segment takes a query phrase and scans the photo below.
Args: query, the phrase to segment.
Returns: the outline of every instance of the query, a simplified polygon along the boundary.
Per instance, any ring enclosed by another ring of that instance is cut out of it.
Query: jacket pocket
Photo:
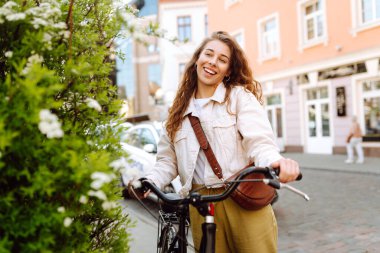
[[[185,152],[186,152],[187,148],[187,141],[188,143],[187,136],[187,132],[185,131],[179,130],[176,134],[176,135],[174,139],[174,145],[176,154],[178,158],[182,158],[182,160]]]
[[[186,131],[181,130],[177,131],[177,132],[174,139],[174,143],[180,142],[180,141],[185,139],[187,138],[187,134]]]
[[[234,116],[225,116],[227,117],[222,117],[218,119],[213,122],[213,128],[217,136],[215,136],[216,138],[220,140],[222,144],[227,145],[225,144],[232,146],[236,143],[237,134],[236,133],[236,117]]]

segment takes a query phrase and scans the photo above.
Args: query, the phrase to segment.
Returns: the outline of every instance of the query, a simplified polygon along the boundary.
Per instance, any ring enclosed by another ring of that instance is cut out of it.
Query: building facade
[[[125,97],[128,104],[128,109],[127,116],[145,115],[152,119],[159,117],[159,110],[156,110],[155,94],[161,85],[161,69],[159,55],[158,38],[146,36],[140,42],[136,39],[117,40],[118,47],[125,55],[124,59],[117,58],[117,82],[119,89],[125,93],[120,96]],[[136,8],[139,8],[139,22],[143,25],[149,25],[149,23],[157,23],[158,5],[158,0],[138,0],[132,2]]]
[[[189,61],[196,48],[206,36],[208,32],[207,15],[207,5],[205,0],[159,0],[159,20],[160,28],[165,30],[166,34],[164,39],[160,39],[159,43],[160,49],[160,64],[162,68],[161,76],[163,100],[162,102],[165,107],[165,113],[167,109],[171,105],[187,62]],[[177,39],[174,43],[169,40],[173,38]],[[167,114],[164,114],[160,120],[166,118]]]
[[[337,153],[345,153],[345,141],[353,115],[358,117],[364,135],[363,146],[367,156],[380,156],[380,7],[380,0],[348,0],[344,1],[328,0],[289,0],[285,1],[267,0],[264,5],[261,1],[237,0],[207,0],[209,31],[225,30],[234,35],[247,54],[256,79],[262,83],[266,109],[279,145],[283,151],[332,154]]]

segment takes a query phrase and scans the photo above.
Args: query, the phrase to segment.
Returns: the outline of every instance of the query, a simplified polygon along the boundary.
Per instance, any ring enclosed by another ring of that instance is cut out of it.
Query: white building
[[[170,106],[173,100],[186,64],[190,59],[195,50],[208,33],[207,28],[207,4],[205,0],[159,0],[159,18],[160,28],[166,31],[166,39],[160,39],[159,44],[160,51],[161,77],[161,85],[163,96],[163,100],[166,107]],[[173,43],[168,39],[177,38],[179,42]]]

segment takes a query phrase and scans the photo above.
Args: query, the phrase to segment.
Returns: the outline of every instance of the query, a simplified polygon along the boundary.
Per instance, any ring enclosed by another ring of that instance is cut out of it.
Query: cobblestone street
[[[308,203],[298,196],[286,190],[280,190],[280,201],[274,205],[279,227],[279,252],[289,253],[316,252],[379,252],[380,246],[380,190],[379,186],[380,175],[350,173],[314,170],[303,169],[304,179],[300,182],[292,184],[307,193],[311,199]]]

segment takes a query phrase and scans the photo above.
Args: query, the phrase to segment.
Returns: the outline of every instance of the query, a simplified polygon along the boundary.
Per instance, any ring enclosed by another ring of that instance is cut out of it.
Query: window
[[[380,79],[376,79],[374,80],[369,80],[362,83],[363,94],[364,116],[364,122],[365,131],[364,141],[380,141]]]
[[[236,41],[240,46],[240,47],[244,49],[245,43],[244,35],[244,31],[243,29],[239,29],[235,31],[230,33],[233,38],[234,36],[234,38]]]
[[[360,22],[362,24],[367,24],[380,21],[380,0],[360,0],[360,11],[361,9]]]
[[[269,120],[271,124],[276,137],[277,138],[282,138],[283,136],[282,112],[282,105],[281,94],[274,94],[266,97],[266,109],[268,117]]]
[[[352,21],[352,32],[353,36],[356,36],[358,31],[359,32],[373,27],[380,26],[380,0],[351,0],[352,16],[353,14]]]
[[[182,42],[191,41],[191,17],[189,16],[179,16],[181,17],[177,17],[178,33],[178,40]]]
[[[141,130],[140,129],[136,129],[134,130],[133,130],[126,135],[125,141],[131,145],[140,148],[142,148],[141,144],[140,139]]]
[[[179,63],[179,67],[178,65],[179,71],[179,79],[181,80],[184,73],[186,64],[184,63]]]
[[[205,20],[205,35],[207,38],[208,34],[208,15],[207,14],[204,16]]]
[[[323,88],[319,88],[311,89],[307,90],[307,100],[314,100],[328,98],[328,88],[326,87],[321,87]]]
[[[280,52],[279,41],[279,29],[278,14],[275,14],[264,18],[258,21],[258,26],[259,36],[258,34],[259,42],[259,49],[260,59],[263,60],[270,59],[275,57],[279,57]]]
[[[243,37],[242,33],[239,33],[234,36],[234,37],[238,44],[242,47],[243,47]]]
[[[327,43],[326,20],[325,7],[324,0],[304,0],[299,2],[300,27],[301,43],[302,47],[306,47],[314,45],[323,42]]]
[[[161,82],[161,68],[160,64],[149,64],[148,67],[148,78],[149,82],[153,82],[160,86]]]

